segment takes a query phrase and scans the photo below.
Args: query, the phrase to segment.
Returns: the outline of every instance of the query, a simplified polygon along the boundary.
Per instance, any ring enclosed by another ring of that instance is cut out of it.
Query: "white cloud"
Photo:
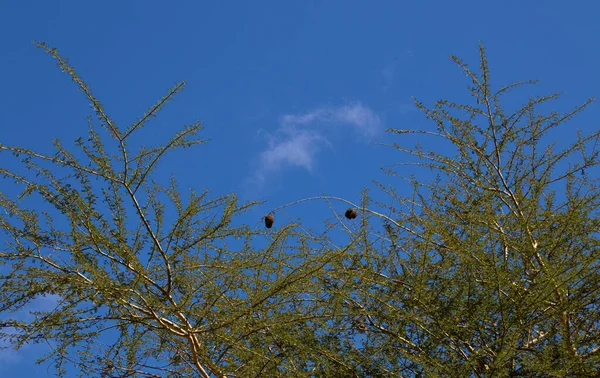
[[[269,143],[269,148],[261,153],[261,161],[263,166],[268,170],[276,170],[286,165],[301,167],[309,171],[312,171],[313,161],[315,156],[321,146],[329,143],[325,138],[313,130],[295,130],[292,132],[286,132],[284,137],[271,137]]]
[[[330,125],[342,127],[354,127],[356,131],[368,136],[373,136],[379,131],[381,123],[379,117],[369,108],[363,105],[359,102],[354,103],[338,107],[320,108],[301,114],[291,114],[285,115],[280,118],[281,127],[286,130],[300,126],[308,127]]]
[[[255,181],[262,183],[267,175],[289,167],[299,167],[311,172],[318,154],[325,147],[333,147],[328,137],[338,130],[346,130],[363,140],[374,136],[381,130],[381,122],[379,116],[370,109],[358,102],[336,107],[319,108],[303,113],[282,115],[279,120],[279,128],[272,134],[268,134],[268,148],[260,153],[260,166],[256,173]]]
[[[353,125],[356,129],[358,131],[366,136],[374,136],[379,131],[381,123],[379,117],[368,108],[360,104],[355,104],[350,106],[344,106],[335,110],[333,113],[333,119]]]

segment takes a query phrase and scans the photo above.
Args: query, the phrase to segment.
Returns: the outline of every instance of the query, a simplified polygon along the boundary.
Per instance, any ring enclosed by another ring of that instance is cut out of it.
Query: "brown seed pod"
[[[271,228],[274,222],[274,216],[270,213],[265,216],[265,224],[266,228]]]
[[[357,213],[355,209],[351,208],[348,208],[345,213],[345,217],[349,219],[355,219],[357,217]]]

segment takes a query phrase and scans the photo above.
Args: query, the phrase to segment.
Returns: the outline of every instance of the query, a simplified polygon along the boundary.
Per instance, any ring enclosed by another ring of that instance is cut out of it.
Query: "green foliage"
[[[387,375],[424,376],[594,376],[600,368],[600,313],[598,305],[600,282],[598,239],[600,195],[596,180],[583,172],[598,165],[599,130],[585,137],[578,134],[572,144],[557,150],[553,145],[543,146],[544,136],[587,106],[589,101],[567,113],[540,114],[535,109],[558,96],[535,97],[511,114],[505,114],[501,106],[502,95],[524,83],[510,85],[494,92],[489,83],[489,71],[485,53],[482,47],[480,73],[475,73],[457,58],[453,58],[471,80],[470,92],[475,99],[475,106],[441,100],[430,110],[418,101],[417,105],[437,127],[436,131],[391,129],[396,135],[410,133],[445,139],[453,145],[456,153],[446,156],[436,151],[394,145],[397,149],[417,157],[415,163],[438,173],[437,178],[428,184],[411,180],[416,194],[411,198],[402,198],[391,188],[384,188],[402,207],[387,207],[403,227],[387,226],[390,243],[387,250],[380,250],[386,263],[381,267],[371,266],[370,282],[357,290],[363,296],[358,304],[369,321],[367,327],[374,340],[361,350],[385,366]]]
[[[127,146],[145,125],[185,84],[180,82],[133,124],[123,128],[110,118],[84,82],[58,52],[40,43],[90,100],[99,129],[90,118],[88,137],[76,139],[76,153],[55,142],[56,154],[46,155],[20,147],[0,145],[0,155],[12,154],[22,162],[22,170],[0,168],[5,183],[11,180],[23,190],[15,199],[0,191],[0,228],[4,237],[0,260],[3,267],[0,293],[1,337],[17,347],[33,342],[50,342],[53,349],[45,358],[53,362],[58,376],[73,368],[84,376],[321,377],[420,377],[595,376],[600,369],[598,208],[600,200],[596,179],[588,175],[599,164],[597,146],[600,131],[578,136],[567,147],[547,143],[549,133],[586,107],[589,102],[565,114],[538,111],[558,95],[533,98],[509,115],[501,106],[502,97],[525,82],[493,90],[485,52],[482,47],[479,74],[454,57],[468,77],[474,105],[438,101],[431,109],[419,102],[415,103],[436,126],[436,131],[390,129],[393,134],[439,138],[454,147],[452,154],[394,143],[395,148],[414,157],[405,164],[432,170],[437,176],[429,182],[407,179],[414,191],[408,196],[399,195],[400,187],[378,184],[390,201],[374,202],[366,190],[359,205],[338,197],[308,197],[272,211],[311,200],[327,201],[334,215],[322,235],[297,223],[259,231],[237,221],[237,217],[257,203],[240,204],[234,193],[213,198],[205,191],[181,195],[174,177],[166,184],[152,179],[161,158],[171,150],[202,144],[199,122],[182,129],[163,145],[133,150]],[[33,312],[30,318],[18,314],[37,298],[50,295],[57,299],[56,308]],[[331,206],[333,201],[344,203],[356,212],[348,220]],[[344,238],[330,236],[336,229],[345,232]]]
[[[287,340],[294,344],[299,329],[308,328],[307,319],[315,329],[327,314],[306,317],[319,302],[310,298],[319,292],[314,273],[346,252],[346,248],[329,249],[313,256],[311,249],[325,244],[300,232],[292,225],[271,233],[253,230],[244,225],[234,225],[233,219],[256,203],[240,204],[234,194],[210,198],[207,192],[191,192],[186,202],[173,179],[165,186],[150,180],[160,160],[168,151],[204,143],[197,135],[201,128],[198,123],[184,128],[163,145],[131,151],[127,144],[185,83],[178,83],[140,119],[130,126],[121,128],[108,116],[89,88],[55,49],[39,44],[76,83],[92,104],[97,120],[118,152],[111,155],[105,145],[106,141],[91,122],[88,139],[77,138],[78,153],[71,153],[57,141],[55,155],[47,156],[24,148],[1,145],[2,153],[11,152],[22,161],[23,173],[0,168],[0,174],[24,188],[16,200],[0,195],[0,228],[6,236],[0,259],[9,268],[1,278],[0,312],[8,314],[21,310],[39,296],[53,295],[58,299],[56,308],[35,313],[32,321],[26,321],[13,316],[4,321],[1,336],[17,347],[43,340],[52,342],[52,352],[46,357],[52,359],[59,375],[64,375],[66,366],[75,367],[87,376],[159,376],[224,376],[226,372],[247,377],[266,369],[300,370],[293,358],[306,360],[306,353],[290,358],[279,344]],[[36,197],[51,206],[49,211],[39,212],[25,207],[27,197]],[[257,238],[267,238],[266,247],[255,247]]]

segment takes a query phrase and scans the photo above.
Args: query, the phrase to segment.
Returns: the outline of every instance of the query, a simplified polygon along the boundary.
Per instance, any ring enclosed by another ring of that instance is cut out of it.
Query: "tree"
[[[1,337],[17,348],[27,343],[46,341],[51,343],[51,352],[43,360],[53,360],[58,375],[64,375],[68,367],[74,368],[87,376],[117,377],[134,376],[173,376],[234,377],[295,375],[311,369],[306,345],[295,346],[305,333],[313,332],[331,315],[325,312],[316,272],[346,253],[347,247],[332,248],[324,238],[314,238],[290,225],[279,228],[276,232],[258,231],[236,223],[236,217],[256,203],[239,204],[234,194],[210,198],[207,192],[189,194],[187,201],[182,197],[173,178],[166,186],[151,179],[161,158],[172,149],[191,147],[205,142],[196,136],[201,128],[198,123],[185,127],[162,146],[142,147],[136,152],[127,146],[132,139],[185,84],[179,83],[132,125],[122,128],[108,116],[90,89],[57,50],[40,43],[39,47],[55,58],[59,67],[71,77],[92,104],[100,130],[90,121],[88,139],[77,138],[78,153],[67,150],[59,141],[55,142],[56,154],[49,156],[20,147],[0,145],[0,152],[20,157],[25,172],[0,168],[4,180],[12,180],[23,189],[16,200],[0,194],[0,228],[5,236],[0,259],[7,269],[1,280],[0,313],[7,314],[22,309],[38,296],[53,295],[59,299],[56,308],[37,312],[31,322],[15,316],[3,320]],[[25,200],[34,196],[48,206],[47,212],[28,209]],[[320,254],[311,253],[318,246]],[[106,148],[107,139],[113,144]]]
[[[325,233],[311,232],[297,223],[259,231],[239,222],[238,216],[256,203],[239,204],[234,194],[211,198],[207,192],[191,193],[185,202],[174,179],[165,184],[152,179],[158,162],[169,150],[201,144],[199,123],[186,127],[163,145],[131,151],[129,143],[185,84],[179,83],[132,125],[122,129],[107,114],[87,86],[58,52],[42,43],[38,45],[52,55],[92,103],[100,129],[90,121],[89,138],[76,140],[80,152],[70,152],[57,140],[55,155],[45,155],[20,147],[0,145],[0,153],[21,158],[24,172],[0,168],[0,174],[23,188],[17,199],[0,193],[0,227],[5,237],[0,260],[6,266],[0,294],[0,314],[5,315],[0,335],[17,347],[29,342],[48,341],[53,346],[49,355],[61,375],[70,367],[88,376],[319,377],[595,376],[600,368],[598,213],[597,180],[589,175],[599,163],[597,147],[600,131],[577,137],[571,145],[557,150],[548,140],[548,133],[585,108],[589,101],[570,112],[542,114],[537,111],[558,95],[536,97],[511,113],[500,107],[503,96],[526,82],[492,90],[485,51],[481,48],[480,74],[453,58],[470,79],[474,105],[438,101],[431,110],[416,102],[438,130],[389,130],[393,134],[440,138],[455,148],[453,155],[394,143],[395,148],[416,158],[404,163],[433,171],[437,177],[429,182],[408,178],[414,192],[406,197],[396,185],[377,184],[390,200],[373,201],[366,189],[359,205],[342,198],[321,196],[299,200],[272,210],[269,225],[278,210],[310,200],[326,201],[334,213],[325,223]],[[57,308],[36,313],[32,321],[9,315],[43,294],[58,297]],[[28,209],[28,197],[42,198],[49,211]],[[330,236],[333,229],[343,230],[344,237]],[[333,202],[343,202],[345,209],[336,210]]]
[[[479,74],[455,57],[451,57],[469,78],[473,105],[440,100],[430,109],[420,102],[415,103],[435,125],[437,130],[388,130],[395,134],[438,138],[438,143],[423,144],[437,147],[440,142],[452,146],[454,153],[444,155],[435,149],[411,148],[399,143],[392,146],[414,158],[404,162],[402,168],[413,165],[433,171],[437,177],[429,182],[407,179],[414,189],[412,196],[401,196],[395,186],[379,185],[393,200],[379,204],[391,216],[365,211],[384,219],[384,225],[371,230],[388,240],[380,247],[376,247],[364,228],[355,248],[360,260],[360,279],[346,275],[336,276],[336,290],[354,316],[346,321],[346,329],[354,329],[363,336],[343,353],[352,361],[361,363],[363,376],[448,377],[532,377],[595,377],[600,369],[600,253],[598,236],[600,196],[597,179],[589,174],[598,164],[600,130],[586,136],[573,132],[575,142],[559,147],[549,139],[549,133],[585,108],[590,101],[566,113],[541,113],[538,109],[558,98],[557,94],[533,98],[509,114],[502,106],[502,100],[509,91],[531,82],[510,84],[497,90],[492,89],[487,58],[481,46]],[[391,174],[409,176],[392,169]]]

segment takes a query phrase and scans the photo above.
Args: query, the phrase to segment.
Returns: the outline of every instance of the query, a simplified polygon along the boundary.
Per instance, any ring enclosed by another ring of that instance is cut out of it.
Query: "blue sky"
[[[600,95],[600,23],[596,22],[600,7],[597,1],[427,1],[415,2],[387,1],[154,1],[0,1],[0,143],[18,145],[50,153],[52,138],[59,138],[68,144],[87,131],[86,116],[91,114],[87,101],[65,74],[56,68],[51,58],[31,45],[33,40],[45,41],[67,57],[119,125],[130,125],[177,81],[186,80],[189,84],[143,133],[139,143],[158,143],[184,124],[200,120],[206,128],[202,134],[212,142],[194,149],[172,154],[163,163],[158,174],[165,178],[173,172],[183,188],[210,189],[214,194],[236,192],[243,200],[267,200],[249,216],[257,221],[268,209],[302,198],[326,193],[358,202],[362,187],[372,187],[372,180],[388,181],[379,168],[403,160],[402,155],[377,143],[401,142],[384,132],[386,128],[427,128],[428,122],[411,106],[413,96],[429,104],[440,98],[466,99],[466,78],[447,56],[458,55],[474,68],[478,63],[478,41],[487,47],[494,82],[500,85],[517,80],[542,79],[541,84],[516,96],[521,99],[530,95],[561,91],[566,95],[557,105],[561,110]],[[0,353],[0,373],[4,376],[47,376],[46,368],[29,368],[37,349],[33,346],[22,352]],[[285,217],[302,217],[307,222],[319,221],[309,217],[330,210],[325,203],[300,205],[286,211]],[[573,128],[596,129],[599,109],[596,103],[564,130],[565,138]]]

